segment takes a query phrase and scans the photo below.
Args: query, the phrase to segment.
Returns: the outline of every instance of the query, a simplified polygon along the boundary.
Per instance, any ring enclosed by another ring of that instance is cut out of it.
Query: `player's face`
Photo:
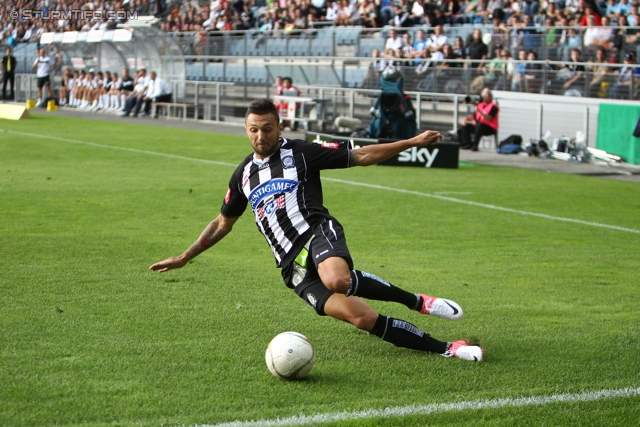
[[[276,121],[276,117],[272,114],[259,115],[257,114],[250,114],[246,119],[246,130],[251,144],[258,159],[263,159],[275,153],[279,146],[279,138],[281,134],[281,125]]]

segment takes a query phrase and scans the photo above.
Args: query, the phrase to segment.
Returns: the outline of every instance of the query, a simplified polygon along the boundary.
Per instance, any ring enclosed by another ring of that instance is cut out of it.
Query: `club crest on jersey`
[[[283,170],[284,169],[290,169],[295,167],[295,164],[293,156],[284,156],[282,159]]]
[[[271,202],[279,196],[285,193],[295,192],[299,183],[293,180],[281,178],[275,178],[277,179],[272,179],[264,183],[253,189],[249,195],[248,200],[251,205],[253,210],[257,210],[263,202],[266,203]]]
[[[273,214],[276,210],[284,208],[286,204],[285,198],[284,194],[274,199],[271,198],[265,201],[264,205],[256,210],[256,214],[261,221],[265,216]]]

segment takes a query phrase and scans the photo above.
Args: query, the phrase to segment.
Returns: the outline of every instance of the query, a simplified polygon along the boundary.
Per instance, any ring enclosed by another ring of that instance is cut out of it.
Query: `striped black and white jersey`
[[[350,149],[348,143],[310,143],[300,140],[290,140],[281,138],[281,145],[278,151],[265,160],[257,160],[254,154],[249,155],[236,169],[231,178],[228,190],[222,206],[221,213],[224,217],[235,218],[241,216],[249,203],[255,216],[256,225],[269,244],[279,267],[287,264],[295,258],[308,239],[311,228],[324,219],[333,219],[323,204],[323,196],[320,175],[322,169],[349,168]]]
[[[129,76],[125,77],[121,77],[121,87],[118,89],[129,91],[133,91],[134,87],[134,83],[133,79]]]

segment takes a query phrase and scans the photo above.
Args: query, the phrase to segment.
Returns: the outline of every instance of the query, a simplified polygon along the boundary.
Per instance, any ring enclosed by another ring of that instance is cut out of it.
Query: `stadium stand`
[[[305,38],[290,38],[288,48],[288,56],[307,56],[309,49],[309,40]]]
[[[362,36],[359,41],[359,46],[358,57],[370,57],[371,53],[374,49],[378,49],[382,51],[384,49],[385,41],[382,37],[370,37],[366,38]]]
[[[206,74],[207,80],[212,81],[224,81],[225,74],[224,71],[224,63],[207,63],[206,66]]]
[[[369,71],[368,67],[366,68],[356,67],[358,68],[352,68],[348,67],[350,68],[345,68],[345,73],[343,83],[345,87],[352,88],[362,88],[366,78]]]
[[[204,67],[204,63],[193,63],[189,64],[186,64],[186,80],[204,80],[205,78]]]
[[[238,84],[267,84],[270,80],[266,67],[254,64],[247,67],[230,58],[332,58],[369,58],[374,48],[384,52],[390,26],[395,24],[401,34],[407,32],[415,43],[417,29],[424,29],[429,39],[435,25],[444,24],[444,33],[450,45],[457,36],[463,40],[462,54],[442,59],[440,52],[425,51],[402,58],[384,58],[387,64],[396,63],[405,70],[407,90],[427,88],[434,91],[454,93],[473,93],[478,85],[484,84],[495,89],[520,90],[575,96],[636,98],[638,90],[637,76],[631,72],[631,85],[621,88],[620,76],[627,68],[637,70],[636,60],[640,55],[640,16],[637,3],[618,0],[607,3],[593,0],[573,1],[490,1],[486,4],[460,0],[431,2],[420,10],[413,1],[401,0],[402,19],[390,20],[391,16],[378,6],[373,20],[360,18],[361,11],[352,10],[348,17],[333,7],[316,7],[300,0],[293,0],[286,5],[301,9],[301,13],[282,8],[280,3],[270,3],[269,8],[264,0],[248,0],[233,4],[220,1],[171,1],[163,11],[154,0],[136,0],[129,2],[106,0],[95,11],[90,4],[78,0],[38,2],[34,0],[21,0],[20,10],[44,8],[43,12],[59,14],[63,7],[75,7],[88,13],[66,19],[11,19],[11,13],[18,3],[6,2],[0,6],[1,25],[0,44],[14,47],[14,53],[19,59],[17,73],[32,73],[30,66],[40,35],[46,32],[105,30],[136,23],[121,14],[126,12],[137,21],[152,22],[174,38],[183,54],[190,55],[185,65],[185,78],[192,81],[231,82]],[[342,80],[342,87],[359,88],[374,88],[368,62],[362,62],[356,67],[347,67],[343,72],[341,64],[335,64],[335,72]],[[534,53],[539,61],[495,58],[502,49],[508,49],[512,58],[517,58],[520,50]],[[470,36],[475,28],[481,29],[484,48],[472,47]],[[121,13],[116,20],[100,19],[99,11],[113,11]],[[458,67],[457,60],[471,58],[478,68]],[[85,62],[66,57],[65,66],[78,69]],[[569,59],[572,48],[581,49],[580,62],[572,63]],[[596,50],[606,49],[605,63],[596,63]],[[607,68],[603,78],[594,81],[597,67]],[[563,79],[572,74],[580,76],[568,87]],[[531,77],[526,85],[515,84],[525,74]],[[600,26],[605,16],[609,19],[610,28]],[[633,63],[624,59],[633,53]],[[480,52],[478,57],[469,54]]]
[[[251,84],[260,85],[264,85],[268,84],[269,80],[269,76],[267,71],[264,66],[254,65],[248,65],[247,70],[247,83]]]
[[[225,37],[225,44],[227,48],[227,52],[226,55],[231,56],[246,56],[246,38],[244,37],[239,39],[237,38]]]
[[[336,32],[336,41],[337,45],[353,45],[357,44],[361,34],[362,27],[349,26],[342,28]]]

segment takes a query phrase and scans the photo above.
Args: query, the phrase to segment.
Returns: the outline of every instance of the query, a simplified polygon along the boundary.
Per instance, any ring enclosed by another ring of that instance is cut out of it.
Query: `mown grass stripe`
[[[420,415],[427,415],[444,412],[490,409],[510,408],[528,406],[539,406],[557,403],[576,403],[590,402],[608,399],[633,397],[640,395],[640,387],[630,387],[621,389],[609,389],[576,393],[548,395],[514,398],[504,398],[489,400],[479,400],[427,405],[417,405],[387,408],[379,410],[374,409],[362,411],[330,413],[307,416],[303,415],[270,420],[246,421],[239,421],[210,425],[197,425],[193,427],[276,427],[324,424],[332,422],[380,418],[400,417]]]

